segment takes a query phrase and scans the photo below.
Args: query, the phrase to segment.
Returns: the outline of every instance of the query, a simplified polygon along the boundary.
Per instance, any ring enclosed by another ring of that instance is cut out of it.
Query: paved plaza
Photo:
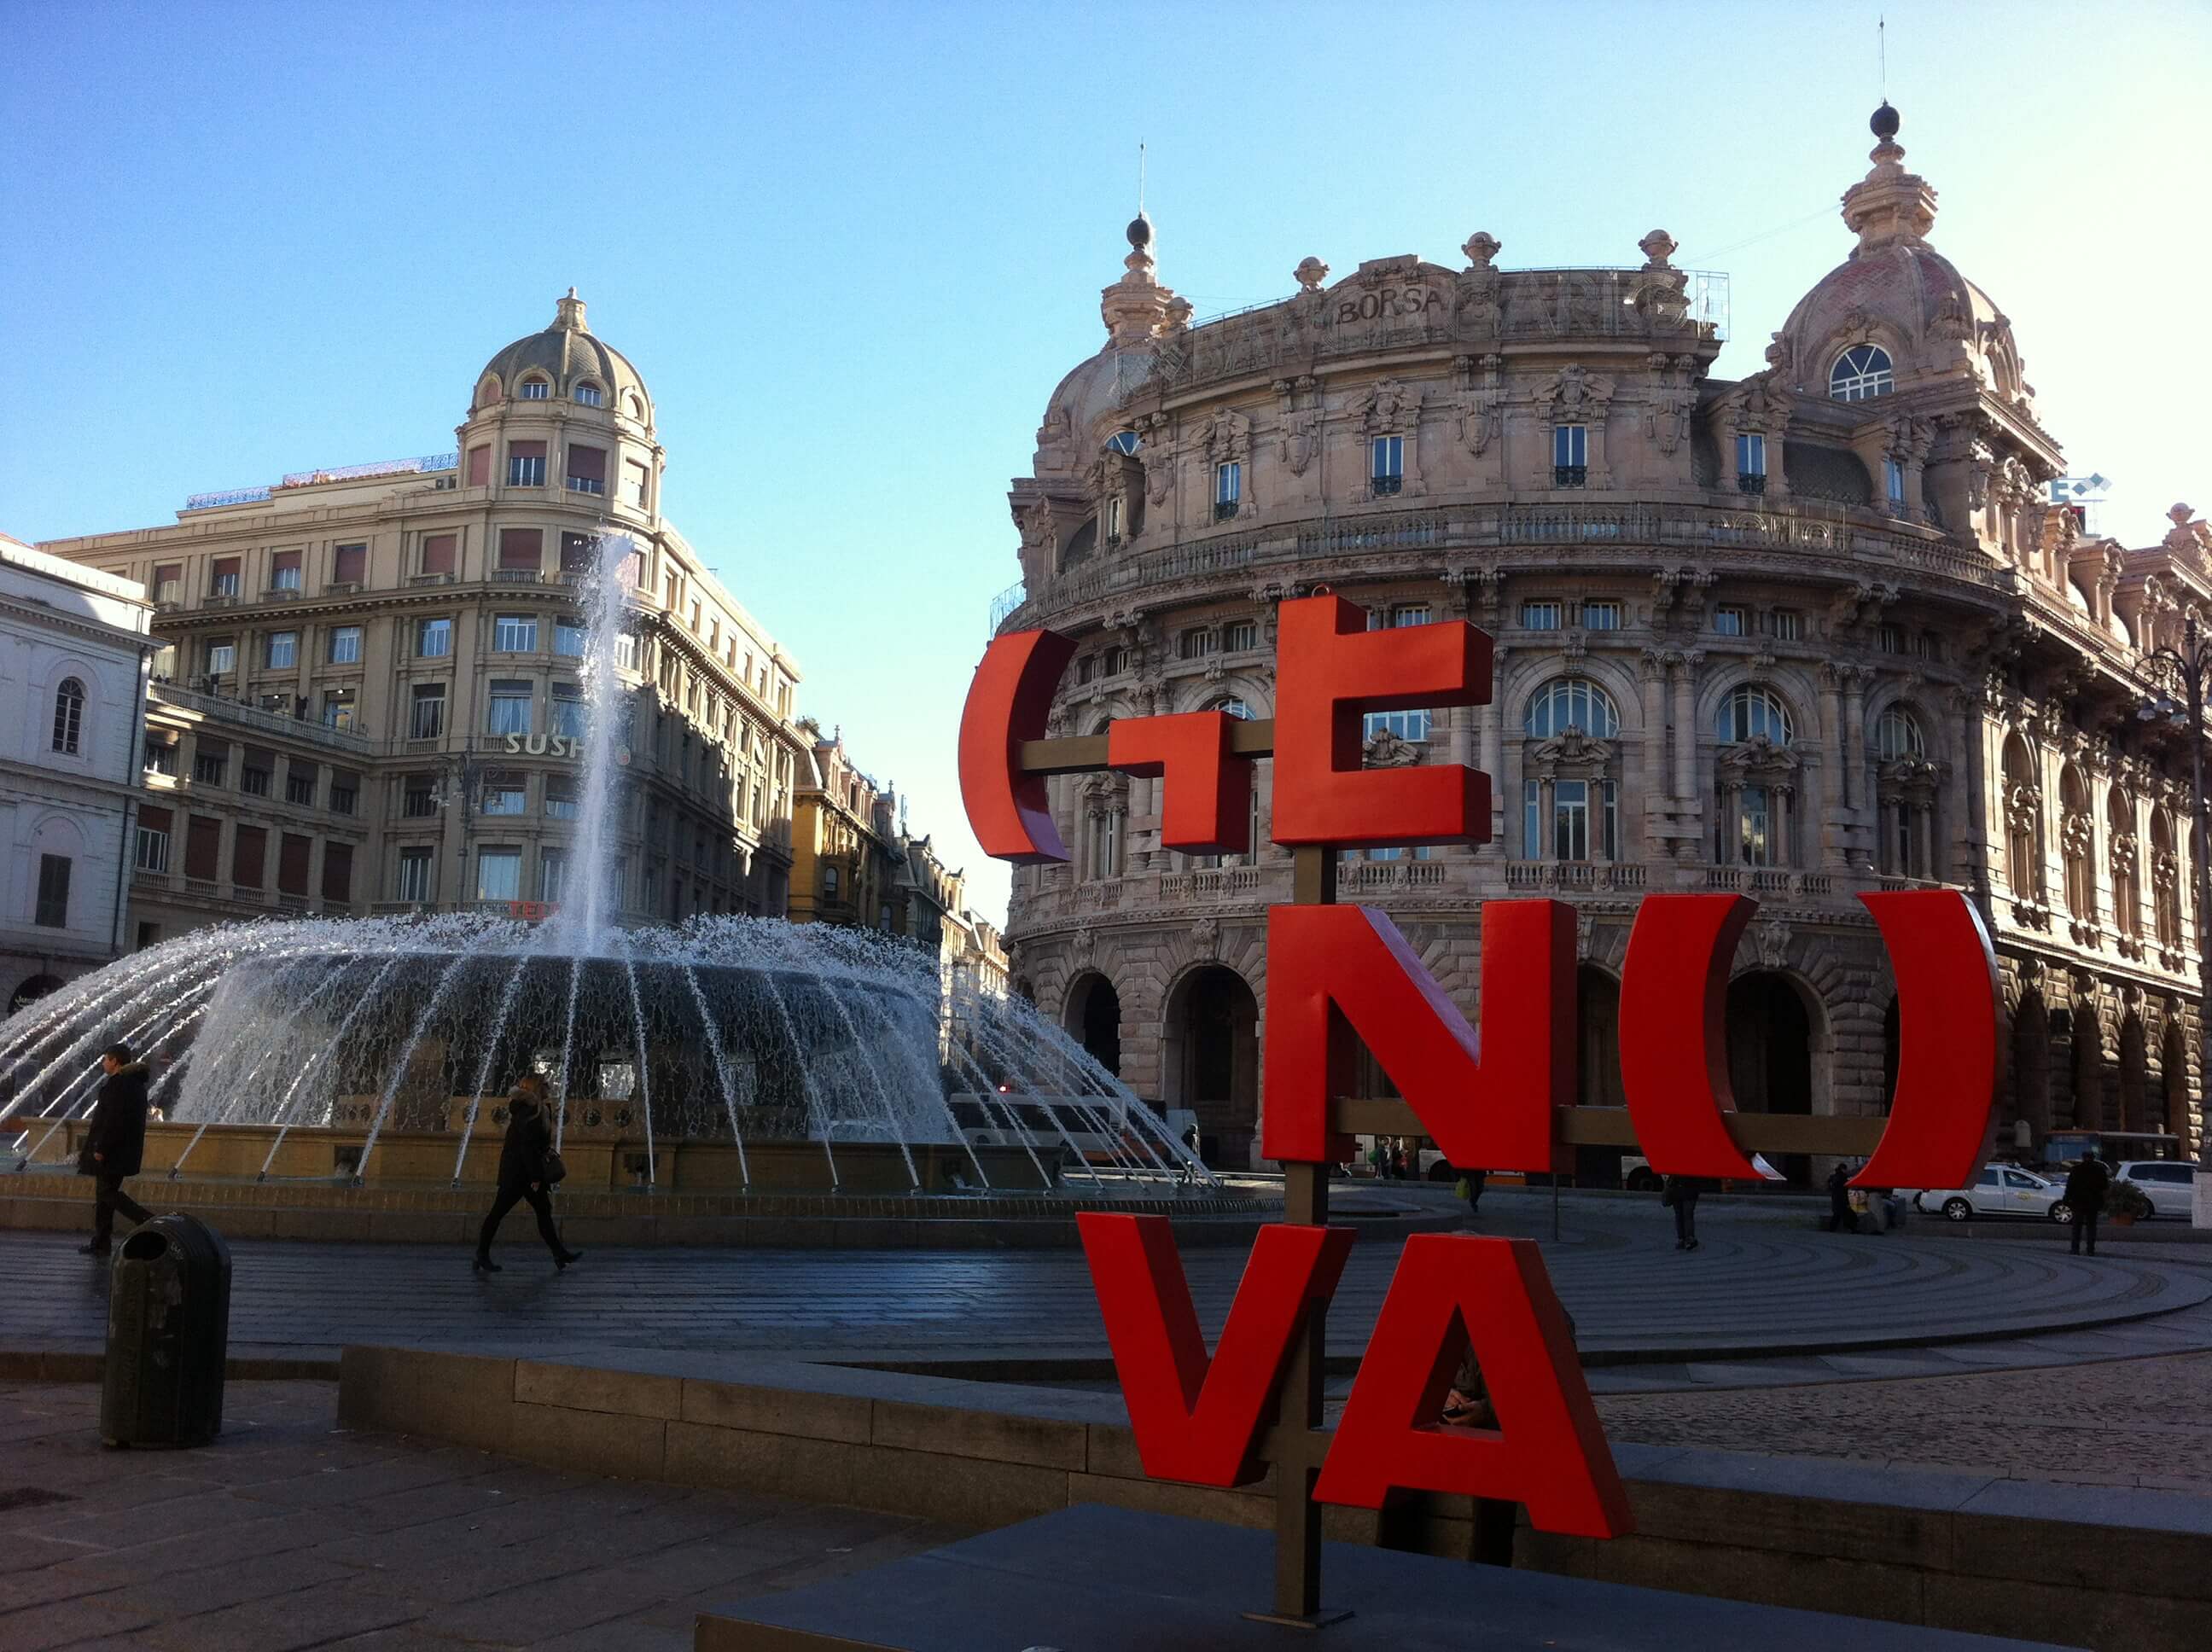
[[[370,1652],[452,1652],[459,1647],[570,1652],[676,1652],[690,1648],[692,1619],[700,1607],[852,1573],[946,1541],[957,1534],[894,1516],[751,1496],[561,1473],[464,1449],[337,1430],[333,1383],[233,1383],[222,1439],[210,1448],[177,1453],[105,1451],[98,1443],[96,1385],[0,1385],[0,1645],[10,1652],[285,1652],[312,1646]]]

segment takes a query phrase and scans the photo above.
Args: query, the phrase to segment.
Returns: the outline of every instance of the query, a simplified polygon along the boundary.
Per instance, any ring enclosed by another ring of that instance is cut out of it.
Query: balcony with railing
[[[148,694],[149,706],[167,705],[191,712],[241,731],[256,731],[273,737],[304,741],[359,758],[376,755],[380,743],[367,737],[167,683],[149,684]]]

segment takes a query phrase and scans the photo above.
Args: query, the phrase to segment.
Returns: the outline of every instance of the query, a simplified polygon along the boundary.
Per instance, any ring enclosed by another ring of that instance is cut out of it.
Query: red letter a
[[[1409,1237],[1314,1493],[1322,1502],[1379,1509],[1392,1486],[1523,1503],[1534,1526],[1547,1531],[1603,1539],[1623,1535],[1633,1529],[1626,1499],[1584,1383],[1571,1335],[1534,1242],[1427,1234]],[[1499,1425],[1494,1430],[1437,1422],[1466,1340],[1470,1333]]]
[[[1218,1486],[1244,1484],[1261,1478],[1266,1467],[1255,1461],[1264,1406],[1291,1340],[1310,1304],[1333,1295],[1354,1236],[1352,1230],[1276,1224],[1261,1228],[1211,1364],[1167,1217],[1083,1213],[1077,1219],[1146,1476]]]

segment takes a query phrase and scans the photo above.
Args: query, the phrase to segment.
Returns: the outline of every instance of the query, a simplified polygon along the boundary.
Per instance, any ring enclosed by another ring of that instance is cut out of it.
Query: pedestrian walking
[[[501,1222],[517,1202],[528,1202],[535,1214],[538,1231],[561,1272],[580,1259],[583,1253],[565,1248],[555,1226],[549,1193],[550,1162],[554,1157],[551,1131],[542,1113],[547,1088],[543,1076],[530,1072],[519,1080],[508,1099],[509,1120],[501,1151],[496,1197],[483,1224],[472,1266],[478,1273],[501,1271],[490,1256],[490,1245]]]
[[[1695,1231],[1695,1207],[1705,1185],[1701,1178],[1670,1175],[1665,1179],[1662,1196],[1662,1203],[1672,1208],[1677,1236],[1675,1247],[1678,1250],[1694,1251],[1700,1247]]]
[[[2063,1198],[2069,1209],[2072,1254],[2082,1254],[2086,1237],[2087,1255],[2095,1255],[2097,1221],[2111,1178],[2094,1147],[2085,1149],[2081,1160],[2074,1167],[2066,1180]]]
[[[1826,1230],[1832,1232],[1840,1230],[1856,1231],[1856,1222],[1850,1203],[1851,1193],[1849,1186],[1850,1172],[1843,1162],[1838,1161],[1831,1172],[1826,1184],[1830,1200],[1830,1212]]]
[[[1439,1419],[1447,1425],[1496,1430],[1499,1422],[1471,1340],[1452,1379]],[[1477,1497],[1474,1501],[1471,1559],[1478,1563],[1509,1566],[1512,1564],[1512,1542],[1518,1506],[1510,1501]],[[1562,1310],[1571,1340],[1577,1335],[1574,1317]]]
[[[143,1164],[149,1076],[145,1063],[135,1060],[128,1046],[118,1043],[102,1052],[101,1066],[105,1075],[99,1088],[78,1165],[79,1172],[95,1180],[94,1230],[90,1242],[80,1248],[81,1253],[102,1259],[111,1254],[113,1220],[118,1211],[136,1226],[151,1219],[150,1213],[121,1189],[123,1181],[139,1173]]]
[[[1486,1170],[1479,1168],[1462,1170],[1457,1190],[1467,1201],[1470,1219],[1479,1216],[1479,1205],[1486,1182]]]

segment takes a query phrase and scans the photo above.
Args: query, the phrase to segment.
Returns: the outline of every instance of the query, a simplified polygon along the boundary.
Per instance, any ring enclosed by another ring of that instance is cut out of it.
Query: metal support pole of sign
[[[1322,1433],[1327,1303],[1312,1303],[1291,1348],[1282,1383],[1275,1436],[1282,1449],[1276,1455],[1275,1573],[1273,1611],[1245,1614],[1261,1620],[1317,1629],[1350,1616],[1348,1610],[1325,1613],[1321,1607],[1322,1510],[1312,1497],[1327,1440]],[[1285,1161],[1284,1220],[1299,1224],[1326,1225],[1329,1218],[1328,1165]],[[1308,846],[1293,850],[1293,900],[1299,904],[1334,904],[1337,891],[1338,856],[1328,847]]]

